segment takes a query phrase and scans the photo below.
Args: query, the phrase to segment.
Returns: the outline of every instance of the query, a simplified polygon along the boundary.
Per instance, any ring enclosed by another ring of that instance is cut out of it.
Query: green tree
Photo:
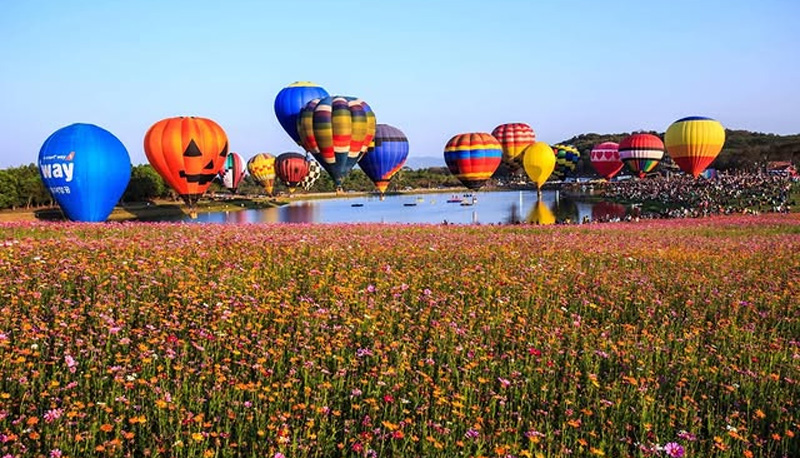
[[[20,197],[19,194],[19,186],[15,171],[15,169],[0,170],[0,209],[13,209],[19,206]]]
[[[152,200],[157,197],[163,197],[169,193],[168,187],[161,176],[148,164],[135,166],[132,168],[130,181],[123,196],[123,201],[131,202]]]

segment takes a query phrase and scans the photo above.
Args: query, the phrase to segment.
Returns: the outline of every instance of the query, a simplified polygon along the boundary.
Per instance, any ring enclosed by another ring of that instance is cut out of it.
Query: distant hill
[[[437,167],[445,167],[446,165],[443,156],[417,156],[409,155],[404,166],[414,170],[427,169]]]

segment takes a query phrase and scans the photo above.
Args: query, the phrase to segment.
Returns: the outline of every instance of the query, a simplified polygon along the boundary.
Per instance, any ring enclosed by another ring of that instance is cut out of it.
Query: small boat
[[[415,202],[412,202],[408,203],[404,203],[403,205],[406,207],[413,207],[417,205],[417,203]]]
[[[460,204],[462,206],[471,206],[473,205],[473,201],[468,199],[463,199]]]
[[[416,201],[422,203],[420,202],[424,202],[424,197],[417,197]]]
[[[448,202],[446,203],[460,203],[462,200],[463,199],[457,196],[458,195],[454,195],[446,201]]]
[[[365,205],[362,203],[355,203],[351,204],[351,207],[362,207]]]

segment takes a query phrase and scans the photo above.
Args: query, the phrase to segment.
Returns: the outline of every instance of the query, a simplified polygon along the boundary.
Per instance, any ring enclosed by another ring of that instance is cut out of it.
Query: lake
[[[508,224],[520,222],[547,224],[566,221],[577,222],[625,217],[627,209],[624,205],[606,202],[589,202],[567,198],[554,191],[545,191],[541,202],[537,202],[536,191],[506,191],[498,192],[416,194],[390,195],[382,201],[376,196],[364,196],[311,200],[298,200],[282,207],[224,212],[202,213],[192,220],[187,216],[161,219],[172,221],[188,221],[206,223],[240,224],[257,223],[407,223]]]

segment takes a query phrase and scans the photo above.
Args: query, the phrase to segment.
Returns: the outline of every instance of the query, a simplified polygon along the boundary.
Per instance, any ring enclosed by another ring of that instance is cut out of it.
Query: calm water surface
[[[227,212],[201,213],[194,221],[185,216],[163,220],[232,224],[265,223],[406,223],[503,224],[522,222],[549,224],[567,221],[578,222],[626,216],[626,206],[607,202],[593,203],[564,198],[554,191],[544,192],[542,202],[537,202],[536,191],[508,191],[498,192],[473,193],[474,203],[468,193],[448,194],[413,194],[388,196],[382,201],[376,196],[345,197],[332,199],[297,201],[281,207]],[[473,204],[462,206],[462,202]]]

